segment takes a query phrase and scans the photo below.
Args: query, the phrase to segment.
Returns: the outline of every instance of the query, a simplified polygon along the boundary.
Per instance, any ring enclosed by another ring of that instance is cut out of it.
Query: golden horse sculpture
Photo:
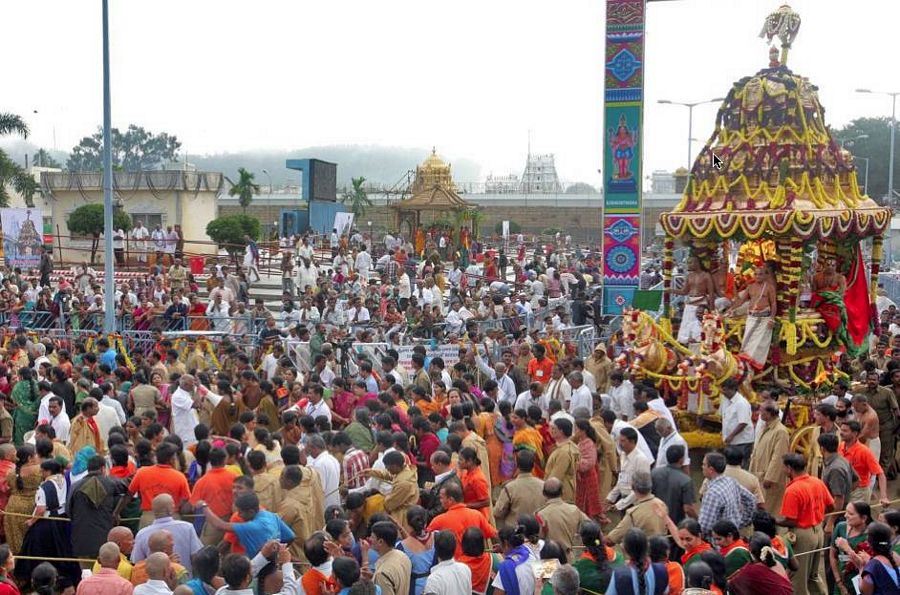
[[[636,309],[627,308],[623,311],[622,328],[626,344],[626,348],[620,356],[616,359],[616,363],[620,369],[628,368],[635,376],[641,376],[642,372],[647,371],[656,374],[664,374],[673,372],[678,364],[678,358],[674,350],[668,347],[661,336],[660,329],[650,316]]]
[[[734,378],[741,383],[741,393],[750,398],[753,393],[751,387],[752,369],[745,361],[728,350],[726,345],[724,324],[718,313],[710,312],[704,315],[701,324],[701,335],[699,364],[696,369],[697,375],[707,377],[716,387],[729,378]]]

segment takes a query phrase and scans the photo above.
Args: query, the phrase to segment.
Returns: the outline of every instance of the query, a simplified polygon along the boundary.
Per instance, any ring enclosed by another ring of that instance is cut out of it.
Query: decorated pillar
[[[603,282],[603,304],[605,314],[620,314],[624,308],[630,305],[640,281],[642,173],[642,126],[645,0],[606,0],[606,26],[603,175],[604,179],[604,206],[602,226]]]

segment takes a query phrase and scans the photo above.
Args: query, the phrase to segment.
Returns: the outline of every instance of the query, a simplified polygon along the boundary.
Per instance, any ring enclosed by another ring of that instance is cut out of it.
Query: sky
[[[605,2],[598,0],[459,0],[449,3],[420,0],[330,0],[324,2],[273,0],[110,0],[112,125],[124,128],[130,123],[176,134],[189,154],[347,144],[435,147],[447,159],[466,157],[480,162],[483,174],[522,173],[530,134],[533,153],[554,153],[560,178],[600,185]],[[699,101],[724,96],[733,82],[767,65],[768,46],[758,35],[766,15],[777,8],[781,0],[679,0],[649,3],[647,16],[644,175],[658,169],[672,170],[687,163],[688,109],[659,104],[658,100]],[[45,0],[4,3],[5,27],[0,43],[5,58],[0,109],[25,116],[38,143],[68,150],[102,121],[101,6],[100,0]],[[899,50],[892,41],[900,14],[900,3],[887,0],[794,0],[791,4],[804,20],[787,64],[819,86],[827,122],[837,128],[855,117],[890,115],[889,97],[855,94],[856,87],[900,92]],[[705,140],[712,131],[716,106],[706,105],[694,109],[693,136]]]

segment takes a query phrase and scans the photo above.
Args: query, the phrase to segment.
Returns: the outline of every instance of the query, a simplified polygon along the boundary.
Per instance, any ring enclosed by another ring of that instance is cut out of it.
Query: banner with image
[[[441,357],[445,364],[445,368],[449,368],[459,362],[459,345],[453,344],[444,344],[433,348],[426,345],[426,363],[435,357]],[[409,374],[413,372],[411,359],[413,352],[413,345],[405,345],[397,348],[399,358],[398,365],[402,366]]]
[[[43,246],[43,219],[41,209],[27,209],[4,208],[0,210],[0,228],[2,228],[4,258],[8,267],[19,267],[23,269],[38,268],[40,261],[39,247]]]

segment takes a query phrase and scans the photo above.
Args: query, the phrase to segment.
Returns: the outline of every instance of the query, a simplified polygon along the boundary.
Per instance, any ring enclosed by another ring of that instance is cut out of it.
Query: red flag
[[[857,246],[855,250],[856,256],[848,275],[848,282],[845,294],[845,303],[848,321],[848,332],[852,341],[857,348],[863,344],[871,330],[871,305],[865,264],[863,258],[862,252]]]

